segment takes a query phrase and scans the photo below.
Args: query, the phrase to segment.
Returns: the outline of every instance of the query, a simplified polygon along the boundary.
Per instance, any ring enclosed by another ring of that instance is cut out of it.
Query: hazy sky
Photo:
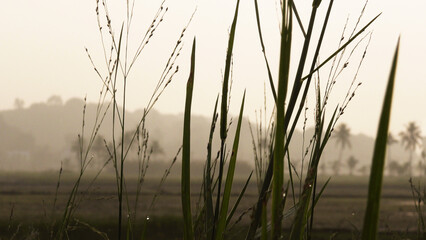
[[[103,58],[95,12],[96,0],[15,0],[3,2],[0,9],[0,68],[2,85],[0,92],[0,109],[12,109],[15,97],[23,99],[28,107],[33,102],[44,101],[53,94],[61,95],[65,99],[88,96],[91,101],[97,99],[101,84],[87,58],[84,47],[91,51],[94,60],[102,71]],[[392,58],[398,35],[402,37],[391,125],[391,131],[400,132],[408,121],[416,121],[426,134],[426,57],[426,0],[401,1],[393,0],[370,0],[358,29],[379,13],[384,12],[369,30],[374,33],[358,77],[362,84],[341,121],[349,123],[354,133],[362,132],[371,135],[375,134],[381,105]],[[179,60],[180,71],[156,106],[159,111],[169,113],[183,112],[185,88],[188,72],[189,54],[193,35],[197,36],[197,62],[194,94],[193,113],[210,116],[215,99],[220,89],[229,29],[236,1],[232,0],[169,0],[165,3],[169,10],[155,35],[137,63],[129,81],[128,108],[132,110],[145,106],[166,61],[182,29],[197,5],[198,10],[184,39],[185,44]],[[234,57],[234,79],[231,112],[236,113],[244,89],[248,90],[246,114],[253,119],[254,111],[263,106],[264,84],[268,80],[259,44],[252,0],[241,0],[240,14],[236,34]],[[336,49],[345,21],[349,16],[348,31],[352,30],[365,1],[336,0],[321,55],[323,60]],[[276,80],[278,62],[279,40],[279,30],[277,8],[277,0],[259,0],[267,54]],[[156,0],[136,1],[135,14],[130,40],[130,53],[137,46],[141,33],[145,31],[161,2]],[[358,50],[336,84],[333,97],[330,102],[330,108],[343,100],[369,37],[359,45]],[[118,34],[125,12],[124,1],[110,0],[109,5],[114,31]],[[295,0],[306,28],[312,0]],[[295,27],[293,60],[298,60],[302,39],[299,29]],[[328,1],[322,0],[319,17],[324,15]],[[271,109],[270,85],[266,85],[267,98]],[[329,68],[329,64],[321,74],[325,81]],[[316,23],[318,33],[322,20]],[[307,115],[312,120],[312,110]]]

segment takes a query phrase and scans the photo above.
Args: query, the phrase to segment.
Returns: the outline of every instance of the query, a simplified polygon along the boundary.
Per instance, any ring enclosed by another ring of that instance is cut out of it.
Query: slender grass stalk
[[[238,13],[240,0],[237,1],[235,12],[233,20],[231,27],[228,43],[228,47],[226,57],[224,76],[224,79],[222,87],[222,99],[221,103],[220,130],[220,136],[222,140],[226,139],[227,135],[227,118],[228,106],[227,102],[228,98],[228,89],[230,74],[232,54],[233,54],[233,50],[235,35],[238,16]]]
[[[320,64],[312,71],[301,79],[302,81],[313,75],[316,72],[328,62],[335,56],[340,52],[343,50],[354,40],[371,25],[381,14],[381,13],[375,17],[367,24],[360,30],[354,35],[344,44],[337,50],[332,54],[325,60]]]
[[[299,201],[299,204],[295,218],[292,224],[290,235],[289,239],[294,240],[298,239],[302,239],[304,234],[307,223],[309,205],[313,187],[315,177],[316,177],[318,163],[321,155],[321,138],[323,130],[323,126],[324,120],[321,116],[317,116],[317,120],[315,134],[315,143],[310,165],[307,174],[303,189],[302,195]]]
[[[268,228],[267,213],[267,202],[265,201],[263,201],[262,207],[261,224],[261,240],[267,240],[269,239],[268,235],[268,231],[267,226]]]
[[[234,175],[239,145],[241,126],[244,108],[245,98],[245,91],[244,93],[240,110],[238,122],[233,144],[231,157],[229,161],[228,170],[222,200],[221,208],[219,217],[217,225],[216,235],[215,240],[219,240],[223,239],[223,235],[226,227],[227,218],[228,214],[228,209],[232,186]]]
[[[61,160],[61,164],[58,176],[58,179],[55,191],[54,199],[53,204],[51,216],[53,218],[56,211],[56,207],[58,192],[60,186],[62,173],[63,171],[62,162]]]
[[[334,1],[335,0],[331,0],[325,17],[321,32],[320,37],[318,41],[311,67],[311,72],[312,72],[315,66],[322,44],[325,33],[328,23],[329,18]],[[303,93],[298,110],[287,138],[287,145],[289,143],[295,129],[296,125],[297,122],[304,107],[303,106],[305,103],[307,95],[309,89],[312,76],[313,75],[311,75],[305,85],[304,93]],[[285,124],[287,128],[291,118],[294,107],[295,103],[296,105],[297,95],[300,93],[295,93],[295,98],[289,106],[291,106],[292,107],[288,109],[287,114],[285,120]],[[298,79],[297,77],[294,83],[299,82],[298,84],[300,84],[300,75]],[[299,92],[300,91],[300,87],[295,89],[293,89]],[[285,149],[288,149],[288,146],[286,146]]]
[[[314,200],[310,210],[312,212],[314,208],[318,202],[324,191],[331,179],[331,177],[329,177],[320,190],[318,194]]]
[[[325,184],[317,196],[315,191],[316,187],[317,170],[321,155],[330,136],[337,118],[336,113],[342,115],[342,110],[335,110],[325,132],[325,107],[321,104],[319,79],[316,90],[315,133],[313,139],[310,161],[299,203],[294,202],[294,206],[282,216],[290,183],[294,194],[292,164],[290,159],[289,146],[301,111],[304,107],[312,76],[329,61],[345,50],[347,46],[378,18],[380,14],[373,19],[354,35],[355,29],[346,43],[319,65],[317,60],[330,13],[334,0],[331,0],[309,74],[302,78],[307,57],[317,9],[322,1],[313,0],[309,25],[306,33],[292,0],[282,0],[282,25],[278,84],[276,93],[262,37],[257,0],[254,0],[258,32],[263,55],[268,72],[269,82],[276,105],[276,127],[272,132],[271,142],[269,146],[269,164],[261,188],[257,204],[254,209],[253,219],[247,235],[247,240],[259,236],[263,239],[268,239],[267,207],[270,184],[272,179],[272,202],[271,227],[272,239],[281,239],[282,217],[297,213],[291,226],[290,239],[311,239],[311,234],[315,207],[329,181]],[[238,122],[229,163],[225,185],[223,189],[222,183],[224,167],[228,156],[226,145],[228,130],[228,113],[232,83],[232,56],[240,1],[237,0],[235,12],[229,35],[222,89],[220,119],[220,151],[218,155],[219,163],[219,173],[217,179],[213,179],[217,160],[213,165],[211,159],[214,128],[217,120],[218,98],[215,104],[207,149],[207,158],[202,189],[204,190],[204,205],[198,219],[205,219],[205,228],[207,239],[223,239],[228,226],[246,190],[252,174],[248,178],[235,204],[229,213],[229,206],[236,162],[245,100],[245,92],[242,100]],[[110,20],[107,13],[107,24],[113,41],[111,55],[114,50],[117,55],[115,62],[105,56],[108,67],[109,80],[103,80],[112,96],[113,110],[113,139],[114,153],[110,154],[113,158],[117,183],[119,204],[118,239],[122,238],[122,215],[123,194],[127,201],[127,209],[130,213],[124,173],[124,162],[130,149],[131,142],[126,150],[124,146],[125,131],[126,93],[127,77],[135,61],[167,11],[162,7],[155,18],[160,20],[150,26],[133,60],[128,64],[128,46],[129,30],[133,15],[134,1],[132,7],[127,1],[127,15],[124,42],[124,60],[120,60],[124,23],[121,28],[118,46],[113,35]],[[386,138],[380,137],[387,133],[398,51],[397,47],[386,94],[376,142],[372,172],[370,179],[368,204],[364,226],[363,239],[374,239],[377,232],[377,223],[384,162],[384,150],[386,146]],[[191,112],[195,67],[195,57],[196,41],[194,37],[191,58],[191,67],[187,85],[184,122],[182,156],[181,195],[184,226],[184,239],[191,240],[197,235],[197,228],[192,224],[190,178],[190,140]],[[292,17],[293,11],[305,38],[289,103],[285,104],[287,96],[290,64],[290,56],[292,40]],[[91,160],[83,154],[84,140],[84,119],[82,133],[79,140],[81,169],[79,176],[71,192],[58,236],[62,239],[67,230],[72,214],[76,207],[75,200],[83,173]],[[182,48],[179,39],[158,84],[148,104],[142,122],[164,89],[160,89],[164,82],[166,87],[177,70],[173,72],[174,63]],[[123,105],[120,110],[116,98],[117,73],[120,69],[123,74]],[[284,160],[287,153],[290,180],[284,190]],[[121,125],[121,143],[115,145],[115,124],[117,120]],[[127,218],[127,239],[133,238],[133,223]],[[303,83],[307,79],[298,110],[296,105]],[[287,132],[295,108],[297,113],[289,132]],[[217,197],[214,210],[213,192],[217,186]],[[260,235],[255,233],[261,221]],[[259,142],[260,152],[263,143]],[[114,62],[111,70],[110,61]],[[144,239],[145,223],[142,236]],[[119,157],[117,149],[121,149]],[[258,132],[261,140],[263,135]],[[89,140],[89,149],[92,140]],[[136,132],[131,141],[135,138]]]
[[[215,227],[217,224],[219,214],[222,183],[223,170],[225,159],[225,144],[227,136],[227,128],[228,100],[228,88],[230,76],[231,62],[233,50],[236,28],[237,23],[239,6],[240,0],[237,0],[235,12],[230,32],[226,57],[224,77],[222,88],[221,110],[220,119],[220,136],[221,140],[220,155],[219,169],[218,180],[217,197],[216,202],[213,229],[213,235],[215,235]]]
[[[362,240],[373,240],[377,239],[377,233],[379,214],[382,183],[388,135],[391,112],[392,99],[397,65],[399,49],[399,39],[394,55],[387,87],[385,95],[376,138],[372,162],[369,185],[367,204],[364,220],[362,235]]]
[[[262,213],[263,205],[267,203],[268,197],[268,190],[271,182],[272,176],[272,167],[271,167],[274,161],[274,156],[273,152],[274,147],[272,142],[269,148],[270,153],[269,158],[269,164],[267,168],[261,189],[259,195],[257,202],[255,206],[252,221],[246,236],[246,240],[250,240],[255,238],[256,231],[260,223],[260,221],[262,217]]]
[[[204,199],[206,211],[205,216],[205,230],[207,235],[207,239],[212,239],[214,218],[213,205],[213,200],[212,177],[211,171],[212,167],[212,163],[211,161],[212,155],[212,148],[213,136],[215,128],[217,121],[218,114],[217,113],[217,109],[219,97],[217,97],[213,113],[212,119],[209,136],[209,139],[207,147],[207,157],[204,176]]]
[[[304,36],[306,36],[306,32],[304,28],[299,14],[296,6],[294,2],[294,0],[290,0],[289,3],[290,5],[291,3],[291,7],[294,13],[296,18],[301,31]]]
[[[194,81],[195,63],[195,57],[196,41],[194,37],[191,58],[191,66],[189,78],[187,84],[184,122],[183,140],[182,157],[181,189],[181,193],[182,207],[184,223],[184,240],[190,240],[194,239],[192,221],[190,191],[190,143],[191,111],[193,88]]]
[[[237,208],[238,207],[241,200],[244,195],[249,183],[253,173],[253,171],[252,171],[249,176],[247,180],[235,203],[233,207],[227,217],[226,222],[226,226],[229,226],[229,224],[232,219],[233,215],[234,215]]]
[[[421,180],[419,180],[418,187],[416,187],[413,183],[413,179],[411,178],[410,177],[409,181],[412,194],[412,200],[413,198],[415,210],[418,216],[417,221],[417,238],[418,240],[425,239],[426,237],[426,230],[422,207],[422,202],[425,203],[426,191],[426,189],[424,189],[423,195],[422,197],[421,188]]]
[[[324,22],[319,42],[318,43],[311,69],[311,73],[304,78],[303,79],[309,78],[305,86],[305,90],[296,116],[286,139],[284,149],[284,155],[286,152],[289,156],[288,147],[298,119],[303,108],[309,87],[312,74],[322,66],[314,68],[316,64],[323,38],[333,3],[333,0],[331,0],[329,6]],[[265,178],[256,208],[254,210],[254,217],[250,226],[249,232],[246,239],[252,239],[259,223],[262,208],[261,203],[261,199],[265,198],[265,193],[268,188],[272,175],[272,161],[271,161],[266,172]],[[311,161],[314,156],[316,164],[318,164],[319,158],[332,130],[333,122],[337,120],[335,111],[332,122],[330,121],[326,136],[322,141],[320,135],[316,137],[318,143],[314,144],[316,150],[315,156],[312,154]],[[301,80],[300,81],[301,76],[296,76],[298,80],[295,85],[300,85],[293,89],[292,95],[295,96],[288,105],[289,109],[285,113],[285,118],[284,125],[285,129],[284,133],[287,132],[293,109],[297,99],[298,92],[300,92]],[[337,54],[343,50],[371,24],[377,19],[378,16],[372,20],[354,35],[352,35],[350,39],[335,52],[332,56]],[[310,167],[309,171],[315,172],[315,174],[311,173],[309,177],[309,182],[312,181],[312,183],[307,185],[315,185],[316,171],[317,166],[310,163]],[[307,223],[307,209],[305,205],[302,216],[301,222]],[[313,8],[318,7],[321,1],[313,1]],[[307,52],[307,50],[302,51],[301,61],[305,58],[304,56]],[[300,72],[304,63],[299,62]],[[312,195],[312,192],[309,192],[309,196],[312,196],[314,201],[316,197]],[[304,205],[309,203],[310,197],[308,197]],[[317,127],[318,123],[323,124],[323,120],[317,121]],[[319,102],[317,110],[321,108],[320,100]],[[318,116],[322,115],[322,110],[317,114]],[[330,59],[330,57],[321,65],[323,65]],[[271,156],[272,160],[277,156]],[[291,164],[289,159],[289,169]],[[304,44],[308,43],[306,40]],[[319,119],[325,118],[323,117]]]
[[[302,76],[306,61],[310,42],[314,25],[316,14],[319,4],[320,3],[314,3],[318,1],[314,1],[311,12],[308,28],[307,34],[306,34],[301,54],[299,62],[297,71],[294,82],[293,87],[288,105],[287,114],[286,118],[288,119],[291,115],[295,106],[296,106],[296,102],[301,89],[302,83],[300,80]]]
[[[168,168],[165,170],[158,187],[156,192],[152,198],[151,202],[146,212],[146,217],[145,217],[140,236],[140,240],[144,240],[148,224],[150,220],[149,216],[152,210],[153,209],[157,199],[161,194],[163,189],[162,188],[166,181],[166,180],[170,173],[172,168],[177,160],[178,157],[182,149],[182,146],[181,146],[172,160]]]
[[[79,151],[80,169],[78,176],[68,197],[59,227],[55,234],[54,239],[63,239],[67,234],[68,229],[73,215],[75,211],[78,206],[78,202],[76,202],[78,191],[80,187],[81,180],[87,168],[91,163],[93,159],[91,156],[89,159],[89,152],[94,141],[97,135],[97,130],[102,123],[104,119],[105,114],[100,114],[100,112],[97,112],[96,118],[88,143],[86,147],[83,141],[84,135],[84,130],[86,126],[85,122],[86,114],[86,101],[83,109],[82,132],[78,136]],[[106,93],[101,91],[101,95]],[[99,115],[103,116],[99,119]],[[52,233],[52,239],[53,237],[53,231]],[[109,110],[107,108],[105,111]]]
[[[123,202],[123,194],[124,172],[124,138],[125,130],[124,128],[126,104],[125,103],[126,99],[126,95],[127,77],[124,77],[123,84],[123,96],[122,113],[122,117],[121,117],[123,125],[121,127],[121,144],[120,165],[120,184],[118,200],[119,200],[119,217],[118,221],[119,221],[118,227],[119,227],[118,233],[119,235],[118,239],[121,239],[122,222]],[[121,46],[122,36],[122,30],[120,34],[119,45],[119,50],[120,50]],[[119,51],[118,56],[119,58],[120,51]],[[123,25],[122,28],[123,30]],[[127,43],[126,46],[127,48]]]
[[[121,168],[119,177],[117,179],[119,185],[118,192],[119,207],[118,212],[119,210],[118,217],[118,239],[120,240],[121,238],[122,224],[122,209],[123,183],[122,179],[123,175],[123,163],[124,161],[122,159],[121,164]],[[118,66],[116,69],[115,67],[115,75],[113,83],[113,106],[114,104],[113,111],[113,125],[112,129],[113,133],[114,155],[114,160],[116,167],[118,158],[117,155],[117,151],[115,143],[115,118],[116,114],[115,110],[118,105],[117,103],[116,94],[116,83],[118,70]],[[117,53],[117,61],[116,59],[117,64],[117,66],[120,61],[120,56],[122,43],[123,33],[124,23],[121,28]],[[124,129],[124,122],[120,120],[122,129]],[[124,145],[123,141],[122,141],[122,145]],[[116,169],[116,175],[117,173],[117,167]],[[124,138],[121,139],[123,140]]]
[[[160,24],[168,8],[163,6],[165,1],[163,1],[153,21],[142,40],[133,60],[128,65],[128,52],[130,25],[132,20],[135,1],[127,1],[127,17],[121,28],[118,44],[112,27],[111,20],[108,11],[106,0],[102,0],[103,9],[105,13],[107,31],[108,31],[111,42],[111,46],[109,56],[104,40],[103,28],[100,18],[100,0],[96,0],[96,13],[99,33],[100,33],[105,62],[107,70],[107,76],[103,77],[98,70],[93,61],[87,49],[86,51],[90,61],[97,75],[101,80],[103,84],[96,112],[95,123],[88,141],[84,138],[85,132],[85,118],[86,104],[84,107],[82,128],[78,143],[79,147],[80,172],[69,196],[58,231],[56,232],[55,239],[61,239],[68,237],[67,232],[73,215],[83,198],[76,200],[83,175],[93,160],[89,153],[101,125],[106,115],[111,104],[113,105],[112,114],[112,130],[113,152],[107,147],[108,152],[113,161],[115,172],[117,188],[117,193],[119,200],[118,239],[122,238],[122,226],[123,196],[124,196],[127,209],[130,217],[130,206],[126,188],[126,183],[124,173],[124,162],[134,139],[137,131],[135,133],[126,151],[124,148],[126,104],[126,90],[127,82],[130,70]],[[181,41],[188,24],[182,32],[175,48],[169,60],[151,99],[147,106],[146,111],[138,126],[138,129],[145,119],[146,115],[171,81],[173,76],[177,73],[178,67],[173,66],[182,48]],[[118,71],[121,71],[123,79],[123,101],[120,109],[116,98],[117,89]],[[133,233],[133,224],[129,216],[127,219],[127,239],[129,239]],[[116,123],[119,123],[121,134],[121,142],[116,145]],[[104,110],[103,104],[105,101],[107,93],[111,93],[111,101]],[[110,159],[109,159],[99,171],[89,185],[89,189],[92,184],[97,178]],[[124,60],[119,59],[123,54]]]
[[[322,154],[327,143],[331,135],[332,127],[335,121],[338,108],[337,106],[328,124],[328,127],[323,135],[324,123],[325,123],[324,119],[325,115],[319,107],[321,102],[317,102],[316,125],[315,133],[314,138],[314,144],[313,142],[311,157],[305,181],[303,186],[303,190],[297,208],[297,212],[295,217],[292,223],[289,239],[294,240],[303,238],[308,222],[308,216],[312,214],[313,208],[315,207],[317,199],[314,200],[311,210],[309,210],[310,200],[311,199],[319,162]]]
[[[306,61],[310,42],[314,25],[317,10],[321,2],[322,1],[313,1],[310,19],[307,32],[305,38],[297,71],[294,82],[293,87],[290,98],[284,121],[284,131],[286,134],[289,123],[291,116],[296,105],[297,99],[299,95],[303,83],[299,80],[302,76]],[[293,178],[292,174],[290,157],[288,146],[284,147],[284,152],[286,152],[288,156],[289,173],[292,190],[294,197],[294,189]],[[286,146],[290,143],[291,136],[287,137]],[[299,110],[303,109],[303,107],[300,107]],[[300,103],[304,103],[303,99]],[[326,25],[325,24],[323,28],[324,30]],[[322,40],[320,37],[320,41]]]
[[[258,8],[258,1],[256,0],[254,0],[255,11],[256,15],[257,26],[259,38],[264,59],[267,69],[269,82],[275,103],[277,101],[277,97],[275,88],[272,75],[267,57],[266,55],[264,42],[263,39],[261,28],[259,11]]]
[[[282,207],[284,173],[284,142],[285,136],[284,123],[285,101],[287,92],[290,64],[291,41],[292,35],[292,21],[291,8],[288,4],[288,0],[283,2],[282,17],[282,22],[281,45],[280,55],[279,74],[278,85],[276,121],[276,130],[273,169],[272,203],[272,239],[278,239],[281,237]]]
[[[309,25],[308,34],[305,34],[305,41],[300,60],[298,70],[298,74],[296,75],[295,82],[291,96],[289,107],[285,115],[284,128],[283,132],[287,132],[288,125],[290,120],[293,109],[297,99],[298,93],[300,92],[301,82],[300,80],[303,70],[304,63],[306,59],[307,53],[309,46],[310,37],[312,33],[314,20],[315,19],[316,11],[321,1],[314,1],[312,10],[310,23]],[[326,18],[323,28],[319,43],[317,49],[317,56],[321,45],[321,41],[325,31],[325,27],[327,23],[331,7],[329,7]],[[267,173],[265,177],[264,186],[270,185],[270,178],[271,174],[269,174],[272,167],[272,160],[268,167]],[[295,125],[293,128],[289,135],[290,136],[286,136],[287,141],[286,141],[284,149],[284,153],[287,152],[288,156],[288,147]],[[257,224],[256,222],[258,218],[254,218],[254,222],[250,228],[253,229],[248,233],[252,232],[247,236],[251,236],[249,239],[253,237],[254,232],[253,228],[256,228]],[[257,205],[256,212],[256,216],[260,216],[261,210],[260,199]],[[288,161],[290,174],[291,176],[290,160]],[[262,188],[266,190],[268,188],[264,187]],[[332,0],[330,4],[332,6]],[[297,123],[297,117],[295,121]],[[262,197],[260,195],[259,199]],[[291,4],[294,6],[294,3]],[[300,108],[303,109],[303,106]],[[261,193],[261,195],[265,193]],[[259,22],[258,27],[259,29]],[[259,32],[260,35],[260,29]],[[292,176],[291,180],[292,182]]]

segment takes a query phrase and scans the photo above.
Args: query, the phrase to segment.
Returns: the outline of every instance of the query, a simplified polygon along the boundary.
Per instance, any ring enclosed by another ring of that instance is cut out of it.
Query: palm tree
[[[369,166],[365,165],[362,165],[358,170],[361,174],[362,176],[366,176],[368,174]]]
[[[421,131],[418,125],[414,122],[408,122],[410,123],[406,126],[406,130],[399,133],[399,135],[401,138],[401,145],[405,145],[405,149],[409,151],[409,161],[408,159],[409,167],[409,171],[410,177],[412,174],[412,162],[413,154],[417,148],[420,144],[421,138]]]
[[[398,142],[398,141],[391,132],[389,132],[387,140],[387,142],[388,148],[387,146],[388,155],[387,166],[389,166],[389,164],[392,160],[391,153],[391,146],[396,143]],[[389,167],[387,167],[388,173],[389,174],[390,174],[389,171]]]
[[[336,163],[335,162],[336,166],[335,167],[337,171],[339,171],[341,164],[342,155],[345,148],[347,147],[351,148],[350,137],[350,130],[348,126],[344,123],[342,123],[336,128],[334,137],[336,138],[336,144],[339,145],[340,145],[340,150],[339,157]]]
[[[352,176],[353,175],[353,171],[358,163],[359,162],[354,156],[350,156],[347,161],[348,166],[349,170],[349,174]]]
[[[336,160],[332,162],[331,165],[332,170],[334,175],[339,175],[340,173],[340,164],[339,160]]]
[[[154,140],[151,145],[151,151],[154,156],[159,157],[157,156],[162,155],[164,154],[164,150],[161,146],[159,142],[160,141]]]
[[[393,176],[397,176],[401,174],[402,172],[402,166],[396,161],[393,160],[389,162],[388,167],[388,174]]]

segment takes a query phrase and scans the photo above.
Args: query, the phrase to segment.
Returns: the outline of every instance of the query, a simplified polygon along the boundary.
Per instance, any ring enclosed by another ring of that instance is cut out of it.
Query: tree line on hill
[[[85,103],[82,99],[74,98],[64,102],[60,96],[50,96],[46,102],[36,103],[26,107],[22,100],[15,100],[15,109],[0,111],[0,171],[56,170],[60,168],[61,161],[65,169],[73,169],[78,167],[79,141],[78,134],[81,130],[83,117],[82,108],[86,105],[85,121],[87,126],[94,122],[94,114],[97,104]],[[358,175],[369,175],[369,163],[371,159],[374,139],[364,134],[351,134],[349,125],[342,123],[334,130],[332,139],[324,152],[319,168],[320,173],[337,175],[341,174]],[[391,132],[388,138],[388,149],[386,169],[386,175],[412,175],[425,174],[426,169],[425,164],[426,154],[424,148],[425,139],[421,134],[420,127],[414,122],[409,122],[396,138]],[[146,128],[149,135],[149,141],[147,151],[150,155],[150,171],[154,174],[156,167],[161,168],[170,165],[180,146],[183,122],[182,115],[162,114],[153,110],[146,122]],[[201,166],[205,159],[210,119],[200,116],[194,116],[192,122],[193,159],[197,159]],[[112,120],[109,113],[92,147],[93,161],[93,167],[99,167],[108,157],[108,147],[112,149],[111,130]],[[246,173],[254,164],[253,142],[247,118],[243,120],[239,157],[239,162]],[[312,135],[314,129],[308,129],[304,131],[296,131],[289,149],[293,165],[296,170],[301,169],[301,163],[305,150],[300,144],[304,138]],[[127,112],[126,143],[131,137],[143,111]],[[128,165],[137,165],[138,153],[138,147],[136,143],[131,149]],[[231,125],[230,129],[231,139],[236,127]],[[136,166],[128,169],[135,170]]]

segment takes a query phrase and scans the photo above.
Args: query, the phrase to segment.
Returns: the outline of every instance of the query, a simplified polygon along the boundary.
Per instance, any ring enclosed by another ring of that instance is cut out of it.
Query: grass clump
[[[358,25],[365,8],[361,12],[357,23],[347,41],[343,42],[343,33],[338,48],[320,63],[320,54],[334,1],[329,2],[317,42],[312,41],[319,8],[326,1],[312,0],[310,19],[306,31],[298,14],[296,3],[290,0],[283,0],[280,9],[281,25],[278,75],[276,87],[265,49],[257,0],[253,1],[260,46],[267,71],[267,77],[274,102],[273,115],[270,122],[264,121],[267,130],[265,135],[260,133],[257,141],[253,138],[258,191],[255,202],[234,221],[236,211],[245,196],[252,174],[248,176],[233,205],[231,199],[243,120],[246,93],[243,94],[232,146],[228,147],[228,132],[231,124],[229,120],[230,90],[232,83],[233,52],[239,14],[240,1],[237,0],[229,34],[221,93],[215,103],[207,145],[207,156],[204,169],[199,203],[200,207],[194,213],[191,198],[191,112],[194,84],[196,80],[196,42],[194,38],[192,47],[189,76],[187,82],[182,140],[181,198],[182,222],[183,239],[208,239],[215,240],[230,239],[230,230],[247,214],[252,213],[246,228],[240,228],[245,239],[315,239],[314,226],[315,208],[330,180],[326,180],[318,192],[318,166],[323,160],[322,155],[338,121],[345,111],[360,84],[355,81],[367,50],[368,42],[343,102],[339,105],[330,107],[328,101],[337,79],[346,68],[349,60],[364,39],[371,39],[371,33],[364,33],[380,15],[376,16],[358,30]],[[184,27],[145,108],[138,125],[130,135],[126,131],[126,92],[131,71],[169,10],[163,2],[134,53],[129,52],[129,36],[133,18],[134,1],[126,1],[127,13],[117,36],[113,28],[106,0],[96,2],[96,13],[104,56],[106,73],[100,73],[87,49],[89,59],[103,85],[100,93],[95,123],[87,137],[85,118],[86,110],[84,106],[81,133],[78,138],[80,170],[69,196],[56,232],[50,238],[57,239],[67,238],[73,222],[86,227],[106,240],[109,236],[84,221],[75,221],[74,214],[80,203],[80,182],[93,159],[90,153],[106,114],[112,114],[111,146],[104,140],[108,157],[90,182],[94,183],[107,164],[113,165],[116,187],[117,209],[116,239],[144,239],[149,237],[149,215],[138,220],[137,211],[145,175],[150,161],[149,138],[145,125],[148,114],[178,71],[176,61],[182,49],[183,37],[188,26]],[[376,239],[382,180],[398,51],[397,47],[389,79],[377,134],[369,185],[369,190],[362,239]],[[297,160],[291,158],[289,147],[294,141],[293,135],[301,114],[305,111],[304,130],[307,122],[308,96],[311,92],[314,103],[314,132],[307,145],[303,134],[301,169],[296,168]],[[129,187],[126,183],[125,163],[135,143],[137,147],[138,170],[135,203],[131,203],[128,195]],[[292,41],[293,34],[300,28],[304,36],[299,59],[291,58],[291,53],[297,43]],[[419,202],[416,206],[419,216],[418,237],[424,236],[424,223]],[[328,63],[332,63],[327,81],[321,81],[320,74]],[[160,181],[159,189],[161,188],[179,154],[180,149]],[[215,157],[214,133],[218,122],[220,143]],[[148,210],[152,209],[160,190],[156,190]],[[297,70],[293,77],[289,71],[294,66]],[[283,227],[283,219],[291,221],[288,226]],[[304,76],[306,65],[310,63],[308,73]],[[311,48],[315,49],[313,57],[308,54]],[[413,196],[421,196],[418,191],[413,190]],[[257,132],[265,131],[261,125]]]

